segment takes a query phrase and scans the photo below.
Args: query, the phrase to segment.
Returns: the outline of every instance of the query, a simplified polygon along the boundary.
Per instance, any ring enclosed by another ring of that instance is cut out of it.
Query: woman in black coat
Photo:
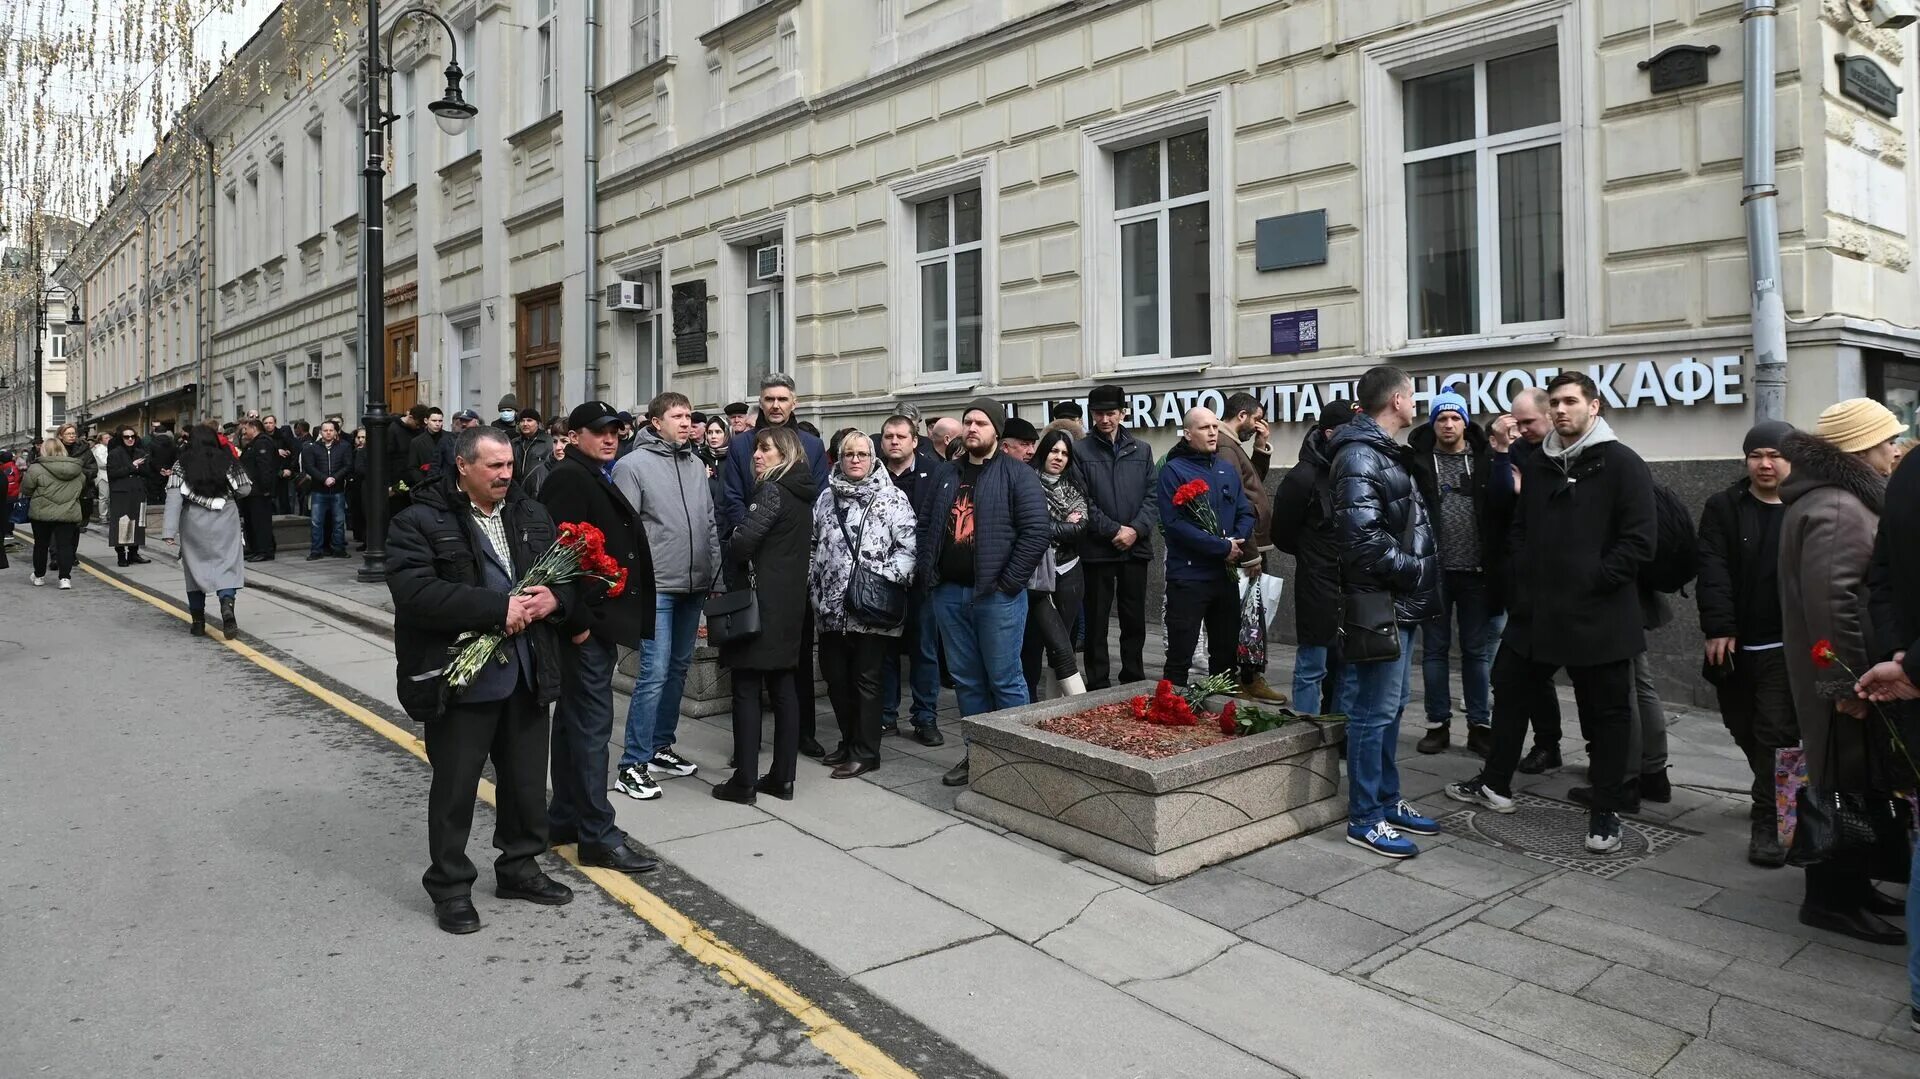
[[[110,503],[106,522],[109,536],[118,557],[118,565],[142,564],[150,561],[139,555],[138,549],[143,539],[147,488],[147,455],[132,427],[120,428],[108,450],[107,469]]]
[[[807,610],[813,504],[817,493],[805,449],[791,427],[765,427],[756,432],[753,461],[757,483],[744,519],[733,534],[726,553],[726,573],[730,591],[751,587],[757,598],[762,632],[751,639],[721,646],[720,662],[732,670],[735,774],[713,789],[714,798],[751,805],[758,791],[791,800],[799,747],[798,679],[804,618]],[[775,719],[775,755],[769,772],[756,780],[762,726],[760,701],[763,685],[771,697]]]

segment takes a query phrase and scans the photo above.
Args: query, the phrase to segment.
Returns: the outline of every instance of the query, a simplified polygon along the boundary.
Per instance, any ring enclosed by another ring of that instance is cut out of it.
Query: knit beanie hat
[[[1855,398],[1832,404],[1821,413],[1815,433],[1844,452],[1853,453],[1861,452],[1903,433],[1906,427],[1893,412],[1880,403],[1868,398]]]
[[[1454,386],[1450,385],[1436,393],[1430,406],[1430,418],[1436,420],[1444,411],[1456,411],[1464,421],[1470,422],[1470,412],[1465,398]]]
[[[1742,454],[1746,456],[1760,449],[1773,449],[1777,451],[1787,435],[1793,433],[1795,429],[1789,424],[1783,421],[1761,421],[1753,426],[1743,439]]]
[[[1004,430],[1006,420],[1005,409],[1000,403],[990,397],[982,396],[971,401],[962,412],[963,420],[967,413],[978,410],[984,414],[993,428],[996,438],[1000,437]]]
[[[514,394],[509,393],[504,395],[500,398],[496,407],[500,411],[517,411],[518,407],[517,400]]]

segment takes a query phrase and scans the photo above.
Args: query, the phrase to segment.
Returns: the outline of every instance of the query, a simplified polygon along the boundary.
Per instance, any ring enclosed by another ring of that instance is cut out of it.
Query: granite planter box
[[[1153,682],[1140,683],[988,714],[963,721],[970,742],[970,784],[956,802],[959,810],[1149,883],[1162,883],[1341,820],[1346,812],[1338,752],[1345,725],[1301,723],[1152,761],[1038,729],[1040,721],[1153,693]]]

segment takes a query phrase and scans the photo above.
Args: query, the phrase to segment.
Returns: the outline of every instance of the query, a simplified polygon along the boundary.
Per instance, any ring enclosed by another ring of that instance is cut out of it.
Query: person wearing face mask
[[[509,393],[501,397],[497,403],[497,417],[489,425],[511,435],[518,429],[517,425],[521,415],[515,395]]]

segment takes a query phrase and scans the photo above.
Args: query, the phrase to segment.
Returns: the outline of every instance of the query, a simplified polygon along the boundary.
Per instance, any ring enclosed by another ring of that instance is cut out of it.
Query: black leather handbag
[[[844,610],[856,622],[871,629],[888,630],[900,627],[905,622],[908,596],[906,586],[888,580],[861,563],[859,556],[860,542],[864,534],[865,518],[859,532],[849,535],[844,518],[839,518],[839,526],[848,543],[853,565],[844,600]]]
[[[1818,788],[1810,783],[1800,789],[1796,797],[1797,824],[1787,863],[1801,867],[1838,860],[1863,865],[1891,865],[1907,862],[1909,832],[1913,825],[1911,806],[1905,798],[1886,793]],[[1828,756],[1834,758],[1834,736],[1839,717],[1829,717]]]
[[[748,587],[734,590],[709,598],[704,605],[708,643],[716,647],[744,643],[758,637],[762,630],[756,586],[750,577]]]

